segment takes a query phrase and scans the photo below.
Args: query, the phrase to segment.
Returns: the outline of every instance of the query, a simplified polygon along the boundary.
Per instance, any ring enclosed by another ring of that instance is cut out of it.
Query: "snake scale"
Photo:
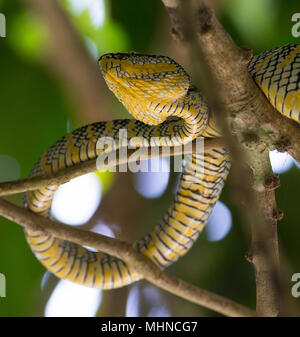
[[[163,145],[172,146],[186,143],[200,136],[205,138],[220,137],[221,135],[201,93],[191,83],[190,77],[180,65],[170,58],[165,56],[146,55],[135,53],[104,54],[99,61],[100,70],[108,86],[131,114],[135,118],[94,123],[80,128],[64,136],[44,153],[32,170],[31,176],[53,172],[97,157],[103,150],[96,148],[97,139],[107,136],[118,140],[118,130],[127,129],[129,140],[139,136],[146,138],[151,146],[153,137],[160,137],[163,141]],[[199,154],[193,154],[185,164],[182,172],[177,191],[169,208],[161,220],[150,233],[135,242],[134,247],[162,268],[167,267],[190,249],[205,225],[214,206],[219,197],[230,167],[230,155],[225,148],[220,147],[204,151],[204,159],[198,160]],[[26,238],[34,253],[44,266],[58,277],[87,286],[104,289],[110,289],[127,285],[142,278],[131,266],[119,259],[100,252],[93,252],[76,244],[34,231],[26,230]],[[252,58],[248,66],[250,74],[274,107],[285,116],[299,122],[300,118],[300,46],[291,44],[273,49]],[[25,193],[24,204],[29,210],[49,218],[53,195],[59,186],[50,186]]]

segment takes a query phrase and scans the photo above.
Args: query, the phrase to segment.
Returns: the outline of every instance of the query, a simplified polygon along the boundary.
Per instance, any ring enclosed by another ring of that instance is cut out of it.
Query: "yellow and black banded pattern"
[[[282,46],[253,57],[248,66],[248,70],[273,106],[280,112],[286,116],[300,123],[300,45],[290,44],[291,45]]]
[[[44,153],[33,169],[32,176],[44,173],[49,173],[95,158],[103,152],[95,147],[100,137],[112,137],[117,141],[120,129],[127,129],[129,141],[141,137],[147,140],[147,146],[157,145],[158,138],[161,146],[172,146],[186,143],[199,136],[207,138],[220,136],[213,118],[209,113],[204,99],[198,90],[191,84],[189,76],[181,66],[168,57],[130,53],[104,54],[99,61],[100,70],[108,86],[129,111],[135,119],[116,120],[91,124],[80,128],[66,135]],[[203,229],[212,210],[219,197],[230,167],[230,157],[225,148],[217,148],[204,152],[204,157],[199,154],[193,154],[184,166],[177,192],[171,205],[158,225],[148,234],[135,243],[134,247],[162,268],[166,267],[188,251]],[[59,277],[88,286],[105,289],[117,288],[132,283],[142,277],[132,267],[121,260],[100,252],[92,252],[76,244],[33,231],[27,231],[26,236],[32,250],[45,267]],[[249,64],[249,71],[268,98],[280,113],[299,121],[300,50],[298,45],[288,45],[254,57]],[[53,196],[59,186],[49,186],[25,194],[24,205],[34,212],[48,217]]]

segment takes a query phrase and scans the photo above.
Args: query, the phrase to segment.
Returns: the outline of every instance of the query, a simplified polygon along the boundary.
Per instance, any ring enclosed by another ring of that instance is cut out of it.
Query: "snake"
[[[213,113],[209,109],[204,97],[192,83],[190,77],[183,67],[168,56],[150,55],[132,52],[128,53],[111,53],[102,55],[98,62],[101,73],[108,87],[134,118],[98,122],[83,126],[65,135],[53,145],[39,158],[29,176],[54,173],[58,171],[95,158],[109,150],[97,148],[97,141],[103,137],[111,137],[118,145],[119,130],[126,129],[129,141],[141,138],[147,140],[147,146],[157,145],[155,139],[161,139],[161,146],[175,146],[185,144],[197,138],[208,139],[222,137]],[[133,247],[162,269],[167,267],[189,251],[206,224],[216,202],[219,198],[231,165],[230,153],[223,145],[214,148],[204,149],[204,154],[194,153],[184,162],[176,192],[168,209],[152,231],[133,243]],[[143,278],[131,265],[120,259],[99,251],[94,251],[74,243],[35,230],[25,229],[26,239],[38,260],[51,272],[59,278],[74,282],[85,286],[103,289],[112,289],[128,285]],[[300,45],[291,44],[279,47],[252,57],[247,67],[253,79],[276,110],[286,117],[300,123]],[[45,217],[50,217],[52,199],[59,185],[52,185],[23,193],[23,206],[30,211]]]

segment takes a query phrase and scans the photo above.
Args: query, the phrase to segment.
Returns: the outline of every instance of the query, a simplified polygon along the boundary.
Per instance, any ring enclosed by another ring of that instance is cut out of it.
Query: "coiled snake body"
[[[199,136],[206,138],[221,136],[201,94],[190,82],[190,77],[181,66],[168,57],[131,53],[104,54],[99,61],[100,69],[108,86],[129,111],[135,119],[129,119],[95,123],[80,128],[66,135],[46,151],[36,164],[31,174],[32,176],[44,173],[50,173],[97,157],[103,151],[96,147],[98,138],[108,136],[118,140],[118,130],[127,128],[129,140],[140,135],[149,141],[149,146],[153,145],[153,137],[162,139],[161,145],[172,146],[186,143]],[[204,151],[204,160],[197,160],[200,155],[194,153],[183,169],[177,192],[171,205],[162,219],[152,232],[137,241],[133,246],[162,268],[166,267],[188,251],[204,227],[215,204],[219,197],[230,167],[230,156],[225,148],[219,147]],[[130,265],[119,259],[100,252],[92,252],[76,244],[34,231],[26,230],[26,237],[34,253],[46,268],[59,277],[88,286],[105,289],[117,288],[132,283],[142,277]],[[272,104],[281,114],[300,122],[300,45],[287,45],[253,57],[248,66],[249,72]],[[24,205],[34,212],[48,217],[53,196],[59,186],[49,186],[25,194]],[[204,176],[200,174],[204,168]]]

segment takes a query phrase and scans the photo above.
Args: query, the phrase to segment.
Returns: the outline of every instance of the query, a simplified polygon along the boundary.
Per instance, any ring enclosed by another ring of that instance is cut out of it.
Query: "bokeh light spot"
[[[88,10],[92,25],[93,25],[95,29],[96,29],[102,26],[104,22],[105,16],[105,8],[104,1],[102,0],[69,0],[69,1],[71,5],[71,10],[72,10],[74,14],[79,16],[83,11]]]
[[[45,317],[93,317],[96,313],[99,306],[101,302],[102,296],[102,291],[100,290],[87,287],[63,280],[60,280],[50,297],[47,303],[45,310]]]
[[[150,172],[139,172],[135,174],[135,178],[134,185],[137,192],[143,196],[147,198],[157,198],[161,196],[165,191],[168,185],[170,173],[169,172],[169,161],[164,158],[153,158],[148,160],[148,165]],[[152,172],[150,171],[152,168]]]
[[[286,152],[282,153],[283,152],[279,152],[276,150],[272,150],[274,151],[269,151],[269,155],[272,168],[273,172],[277,174],[280,174],[288,171],[292,166],[294,162],[293,158]]]
[[[139,312],[140,294],[138,284],[137,286],[136,284],[132,286],[128,295],[126,306],[126,317],[139,317]]]
[[[223,203],[221,201],[217,201],[209,218],[208,221],[206,228],[206,232],[207,240],[210,241],[218,241],[224,238],[229,232],[231,228],[232,224],[232,218],[231,213],[227,206]]]
[[[92,216],[100,204],[101,198],[101,181],[95,173],[90,173],[73,179],[69,182],[60,186],[56,192],[53,199],[51,211],[52,216],[59,221],[72,225],[80,225],[88,221]]]

